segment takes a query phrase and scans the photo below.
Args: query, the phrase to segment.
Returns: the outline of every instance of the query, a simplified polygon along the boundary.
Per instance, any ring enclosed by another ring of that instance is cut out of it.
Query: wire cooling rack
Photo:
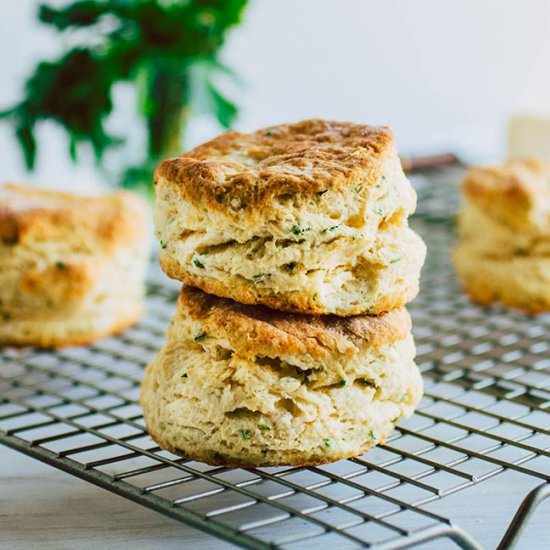
[[[425,237],[429,250],[421,294],[411,307],[418,350],[417,362],[425,379],[425,396],[415,416],[401,423],[387,443],[360,457],[320,467],[237,469],[214,467],[181,458],[160,449],[145,432],[141,411],[136,402],[144,367],[163,343],[165,326],[173,312],[177,289],[153,265],[148,286],[148,314],[137,327],[87,348],[69,348],[57,352],[6,349],[0,353],[0,442],[173,518],[244,547],[298,549],[373,547],[386,549],[399,548],[445,536],[463,548],[480,548],[473,539],[448,519],[423,509],[422,505],[471,486],[508,469],[523,473],[542,483],[525,498],[499,548],[508,548],[517,538],[536,505],[550,493],[550,315],[531,317],[498,309],[484,310],[468,302],[458,289],[448,258],[452,239],[452,224],[442,222],[450,191],[444,185],[420,187],[420,192],[423,217],[415,221],[416,229]]]

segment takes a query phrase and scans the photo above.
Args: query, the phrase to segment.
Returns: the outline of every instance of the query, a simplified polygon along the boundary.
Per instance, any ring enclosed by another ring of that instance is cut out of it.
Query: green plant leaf
[[[209,82],[207,86],[208,91],[214,107],[214,113],[219,123],[225,128],[230,128],[238,112],[237,106],[218,91],[213,84]]]
[[[64,30],[71,26],[89,26],[97,23],[100,17],[109,12],[108,5],[102,2],[92,0],[88,1],[78,1],[60,9],[56,9],[44,4],[40,5],[38,17],[40,21],[53,26],[60,30]]]
[[[29,170],[34,166],[37,148],[34,132],[35,124],[48,119],[61,126],[68,134],[68,154],[75,162],[82,144],[92,148],[99,168],[106,151],[120,143],[121,139],[109,134],[104,123],[113,109],[111,90],[120,81],[133,81],[140,89],[140,111],[145,121],[149,138],[148,149],[143,152],[143,165],[139,168],[129,168],[122,179],[122,185],[151,189],[151,170],[160,159],[181,150],[182,137],[189,114],[199,112],[214,116],[223,127],[229,128],[236,117],[237,107],[226,94],[219,78],[239,82],[238,76],[218,58],[228,30],[240,21],[248,0],[74,0],[64,6],[41,4],[39,11],[39,20],[60,32],[72,29],[86,29],[88,33],[75,33],[76,45],[55,59],[38,63],[26,82],[24,94],[19,103],[0,113],[0,118],[11,124]],[[87,40],[93,33],[93,41]],[[198,110],[191,109],[196,103]]]
[[[73,162],[76,162],[77,158],[77,140],[74,135],[71,134],[69,138],[69,153],[70,157]]]
[[[17,108],[15,107],[13,108],[11,108],[4,111],[0,111],[0,119],[4,118],[13,117],[17,112]]]
[[[152,203],[154,200],[153,175],[156,164],[156,162],[152,160],[148,160],[143,165],[131,167],[125,170],[118,184],[124,188],[131,189],[140,193],[147,197]]]
[[[34,168],[36,156],[36,142],[33,133],[33,125],[22,121],[16,129],[16,136],[24,155],[25,164],[28,170],[32,170]]]
[[[243,86],[244,82],[242,78],[230,67],[224,63],[220,62],[217,58],[207,59],[207,64],[208,64],[213,73],[219,73],[224,75],[230,78],[232,82],[239,86]]]

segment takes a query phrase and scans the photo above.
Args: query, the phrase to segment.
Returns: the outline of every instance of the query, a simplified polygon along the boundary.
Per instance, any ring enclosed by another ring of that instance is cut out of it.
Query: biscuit
[[[100,337],[120,331],[138,321],[143,309],[144,281],[149,251],[148,205],[132,193],[120,192],[101,197],[85,197],[72,194],[34,189],[14,184],[4,184],[0,189],[0,344],[52,347],[88,343]]]
[[[460,244],[455,248],[454,255],[455,266],[466,291],[475,302],[485,306],[497,302],[509,307],[520,309],[528,313],[541,313],[550,310],[550,256],[515,256],[508,258],[493,257],[479,254],[467,244]]]
[[[467,293],[478,303],[487,304],[497,302],[533,313],[550,310],[550,184],[550,164],[531,159],[516,159],[497,167],[474,168],[467,173],[463,182],[464,202],[458,217],[459,243],[453,254],[456,270]]]
[[[407,217],[415,210],[416,194],[402,171],[390,129],[318,120],[307,120],[299,123],[276,126],[248,134],[229,132],[176,158],[161,162],[155,173],[157,208],[155,219],[156,231],[161,245],[160,264],[169,276],[214,294],[248,304],[262,304],[276,309],[300,313],[349,315],[384,312],[410,302],[417,295],[419,274],[425,255],[424,242],[407,226]]]
[[[147,368],[140,398],[148,431],[161,447],[186,457],[210,463],[238,466],[297,465],[319,464],[362,454],[373,446],[386,440],[398,418],[410,415],[421,397],[422,381],[414,360],[414,343],[410,333],[411,321],[406,309],[397,309],[381,315],[340,318],[333,316],[309,316],[278,312],[262,306],[248,306],[212,296],[192,287],[183,287],[178,300],[176,313],[168,328],[166,344]]]
[[[499,166],[485,167],[474,167],[466,173],[462,187],[466,202],[475,206],[479,209],[489,218],[499,224],[521,232],[528,231],[538,232],[548,238],[550,234],[550,163],[535,159],[512,159]]]

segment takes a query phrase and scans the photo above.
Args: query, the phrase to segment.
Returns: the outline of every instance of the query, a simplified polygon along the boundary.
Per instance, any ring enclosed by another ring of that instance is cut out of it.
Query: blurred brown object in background
[[[462,163],[454,153],[443,153],[439,154],[426,156],[405,157],[401,157],[401,163],[404,171],[409,173],[418,171],[422,171],[440,168],[460,164]]]

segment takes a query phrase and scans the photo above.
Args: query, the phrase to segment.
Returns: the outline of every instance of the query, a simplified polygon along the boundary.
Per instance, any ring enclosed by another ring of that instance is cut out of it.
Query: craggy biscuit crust
[[[358,351],[357,339],[364,341],[374,349],[403,339],[410,333],[412,325],[410,316],[405,308],[394,309],[378,316],[358,316],[343,318],[335,316],[314,316],[284,313],[262,306],[249,306],[207,294],[196,288],[183,286],[178,301],[178,308],[194,320],[200,322],[205,332],[215,334],[220,338],[227,339],[238,353],[243,356],[255,355],[261,352],[269,355],[294,354],[308,354],[314,357],[325,357],[331,354],[352,354]]]
[[[365,193],[368,186],[376,184],[382,175],[382,162],[393,152],[394,142],[393,134],[389,128],[313,119],[265,128],[249,134],[228,132],[176,158],[163,161],[156,170],[155,181],[165,179],[176,185],[185,200],[232,215],[244,209],[248,211],[263,207],[277,196],[294,193],[311,194],[352,187],[362,180]]]

